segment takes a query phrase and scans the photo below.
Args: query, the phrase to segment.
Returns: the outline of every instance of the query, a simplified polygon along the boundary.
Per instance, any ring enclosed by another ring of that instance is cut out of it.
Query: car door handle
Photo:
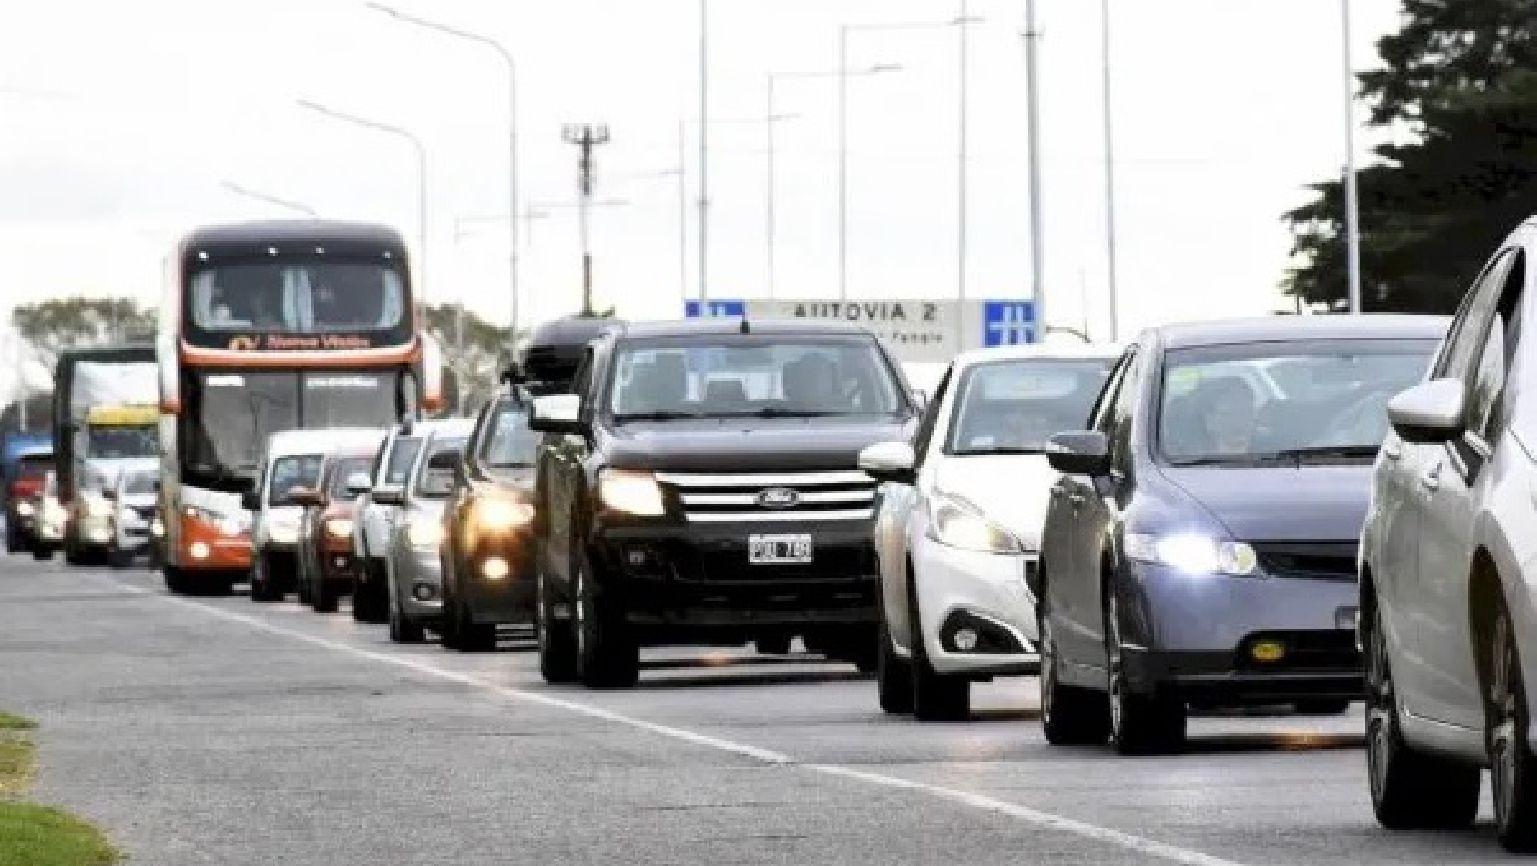
[[[1434,491],[1439,487],[1440,481],[1440,477],[1443,464],[1437,463],[1422,474],[1420,481],[1422,486],[1428,491]]]
[[[1390,440],[1384,443],[1382,450],[1383,454],[1388,460],[1396,461],[1402,458],[1402,446],[1400,442],[1396,440]]]

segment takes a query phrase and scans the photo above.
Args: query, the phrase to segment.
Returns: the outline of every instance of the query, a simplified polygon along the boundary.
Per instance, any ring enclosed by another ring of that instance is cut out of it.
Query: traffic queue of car
[[[1523,683],[1537,674],[1537,611],[1529,592],[1537,495],[1537,402],[1521,386],[1535,350],[1521,341],[1536,220],[1510,236],[1454,316],[1279,317],[1150,327],[1124,346],[1026,346],[964,352],[946,367],[931,396],[912,391],[887,348],[860,326],[731,318],[636,324],[609,319],[561,320],[535,332],[521,371],[470,419],[405,420],[389,429],[278,432],[267,440],[258,484],[243,500],[252,518],[251,600],[271,603],[293,592],[319,612],[349,594],[357,621],[386,623],[392,641],[417,644],[434,632],[455,651],[492,650],[500,625],[532,626],[544,679],[602,688],[635,685],[643,645],[751,645],[768,654],[800,646],[874,674],[880,708],[924,720],[967,720],[973,681],[1039,674],[1042,728],[1048,744],[1109,744],[1122,755],[1179,751],[1192,711],[1284,705],[1304,714],[1334,714],[1365,698],[1370,792],[1377,817],[1387,827],[1451,827],[1472,821],[1488,766],[1500,841],[1515,850],[1537,847],[1537,761],[1528,738],[1534,703]],[[115,488],[115,549],[130,550],[150,535],[143,498],[154,482],[126,473]],[[10,513],[46,546],[57,534],[47,471],[33,471]]]

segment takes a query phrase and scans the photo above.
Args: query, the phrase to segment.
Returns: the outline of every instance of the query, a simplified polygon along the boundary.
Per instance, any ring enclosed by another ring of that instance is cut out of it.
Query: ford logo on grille
[[[799,492],[794,489],[785,487],[774,487],[764,489],[757,494],[756,501],[759,506],[767,508],[781,509],[794,507],[799,504],[801,498]]]

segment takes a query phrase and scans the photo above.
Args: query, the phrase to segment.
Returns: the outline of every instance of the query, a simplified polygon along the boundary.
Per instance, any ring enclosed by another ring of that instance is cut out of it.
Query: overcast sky
[[[415,160],[403,141],[312,114],[294,104],[300,97],[415,130],[429,155],[426,291],[434,301],[463,297],[482,314],[505,323],[509,306],[506,224],[465,218],[506,214],[506,94],[501,64],[489,50],[400,23],[353,0],[55,0],[7,4],[0,29],[0,297],[11,303],[71,294],[125,294],[157,300],[161,260],[176,235],[199,223],[285,216],[283,209],[228,192],[224,180],[312,206],[324,216],[381,220],[417,237]],[[1337,171],[1343,160],[1339,0],[1112,0],[1121,334],[1146,323],[1274,310],[1290,242],[1279,215],[1305,198],[1304,185]],[[579,281],[573,149],[560,140],[562,122],[606,121],[613,140],[598,152],[599,196],[619,203],[596,210],[592,224],[599,300],[632,317],[672,317],[679,308],[678,127],[698,114],[698,2],[688,0],[394,0],[401,9],[501,39],[518,59],[524,208],[524,318],[546,318],[575,308]],[[957,292],[958,31],[945,26],[853,33],[849,65],[900,64],[900,70],[850,81],[849,283],[850,297],[947,297]],[[840,23],[941,22],[956,16],[960,4],[935,0],[711,0],[711,152],[710,295],[720,298],[766,294],[765,74],[834,71]],[[1099,2],[1040,0],[1047,277],[1052,321],[1107,332]],[[1030,291],[1021,0],[970,0],[970,113],[968,294],[1012,298]],[[837,296],[836,86],[832,78],[802,77],[777,83],[776,163],[777,289],[780,297]],[[1356,68],[1375,64],[1374,40],[1397,25],[1397,0],[1354,0]],[[686,124],[688,199],[697,196],[697,124]],[[688,291],[695,291],[696,218],[688,215]]]

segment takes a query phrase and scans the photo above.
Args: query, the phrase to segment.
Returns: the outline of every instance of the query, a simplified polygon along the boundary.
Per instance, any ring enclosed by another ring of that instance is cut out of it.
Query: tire
[[[37,543],[32,546],[31,552],[34,560],[41,561],[48,561],[52,559],[54,554],[53,549],[41,543]]]
[[[1497,839],[1509,851],[1522,854],[1537,851],[1537,764],[1528,741],[1529,711],[1509,612],[1501,603],[1490,639],[1490,668],[1486,740],[1488,744]]]
[[[547,683],[554,684],[574,682],[577,678],[576,643],[569,620],[564,622],[555,619],[553,612],[555,602],[547,585],[547,580],[542,569],[536,577],[536,628],[541,675]]]
[[[876,675],[879,705],[883,711],[889,714],[908,714],[913,712],[912,672],[909,661],[897,655],[891,640],[888,627],[883,616],[879,629],[878,661]]]
[[[309,570],[303,556],[303,551],[296,554],[296,565],[295,584],[297,600],[301,604],[309,606],[312,602],[313,588],[309,578]]]
[[[1040,682],[1041,718],[1045,740],[1052,745],[1099,745],[1106,743],[1110,727],[1108,700],[1105,694],[1089,689],[1062,683],[1060,679],[1060,660],[1048,612],[1042,612],[1039,625],[1041,665]]]
[[[1344,698],[1337,699],[1323,698],[1298,701],[1294,704],[1294,708],[1297,713],[1307,715],[1340,715],[1347,712],[1351,704],[1350,699]]]
[[[576,562],[575,599],[573,606],[577,647],[577,670],[581,682],[589,688],[628,688],[636,685],[638,678],[638,646],[625,620],[624,610],[611,595],[600,590],[592,579],[590,566],[585,557],[579,555]]]
[[[1413,749],[1402,736],[1385,633],[1380,612],[1373,606],[1373,618],[1366,637],[1365,675],[1367,684],[1366,715],[1368,782],[1374,812],[1379,824],[1390,829],[1460,828],[1471,823],[1477,812],[1481,774],[1479,767],[1432,756]]]
[[[338,593],[335,582],[322,576],[313,582],[311,590],[311,608],[318,613],[328,613],[335,612],[338,608]]]
[[[478,624],[473,621],[471,612],[458,594],[450,590],[450,581],[444,581],[443,621],[440,633],[444,647],[462,652],[489,652],[496,648],[496,624]]]
[[[379,563],[367,558],[359,566],[362,573],[367,576],[367,580],[359,580],[355,587],[352,602],[352,615],[354,620],[363,623],[383,623],[388,621],[388,602],[385,570]]]
[[[250,597],[253,602],[274,602],[283,600],[284,594],[277,584],[276,577],[271,568],[270,555],[263,553],[256,553],[252,558],[250,573]]]
[[[915,578],[909,565],[908,580],[911,661],[909,666],[914,717],[921,721],[962,721],[970,719],[970,680],[962,676],[940,674],[934,671],[928,659],[922,627],[921,611],[917,598]]]
[[[425,642],[425,631],[422,625],[406,616],[400,606],[399,598],[395,590],[393,576],[387,579],[388,605],[388,620],[389,636],[392,642],[404,644],[419,644]]]
[[[1185,702],[1174,696],[1156,693],[1147,696],[1133,692],[1126,674],[1122,657],[1119,606],[1113,585],[1108,585],[1105,594],[1104,619],[1108,660],[1109,742],[1120,755],[1152,755],[1178,751],[1184,745],[1188,717]]]
[[[167,590],[172,594],[183,595],[191,594],[191,584],[184,571],[177,567],[166,564],[163,568],[163,576]]]
[[[134,558],[132,553],[123,550],[115,544],[109,548],[107,556],[108,564],[113,568],[119,570],[125,569],[131,566]]]
[[[19,528],[15,525],[15,521],[8,518],[6,522],[6,552],[13,554],[24,550],[24,545]]]
[[[761,637],[754,640],[754,646],[757,653],[769,655],[783,655],[789,653],[792,639],[790,635],[772,635],[774,636]]]

